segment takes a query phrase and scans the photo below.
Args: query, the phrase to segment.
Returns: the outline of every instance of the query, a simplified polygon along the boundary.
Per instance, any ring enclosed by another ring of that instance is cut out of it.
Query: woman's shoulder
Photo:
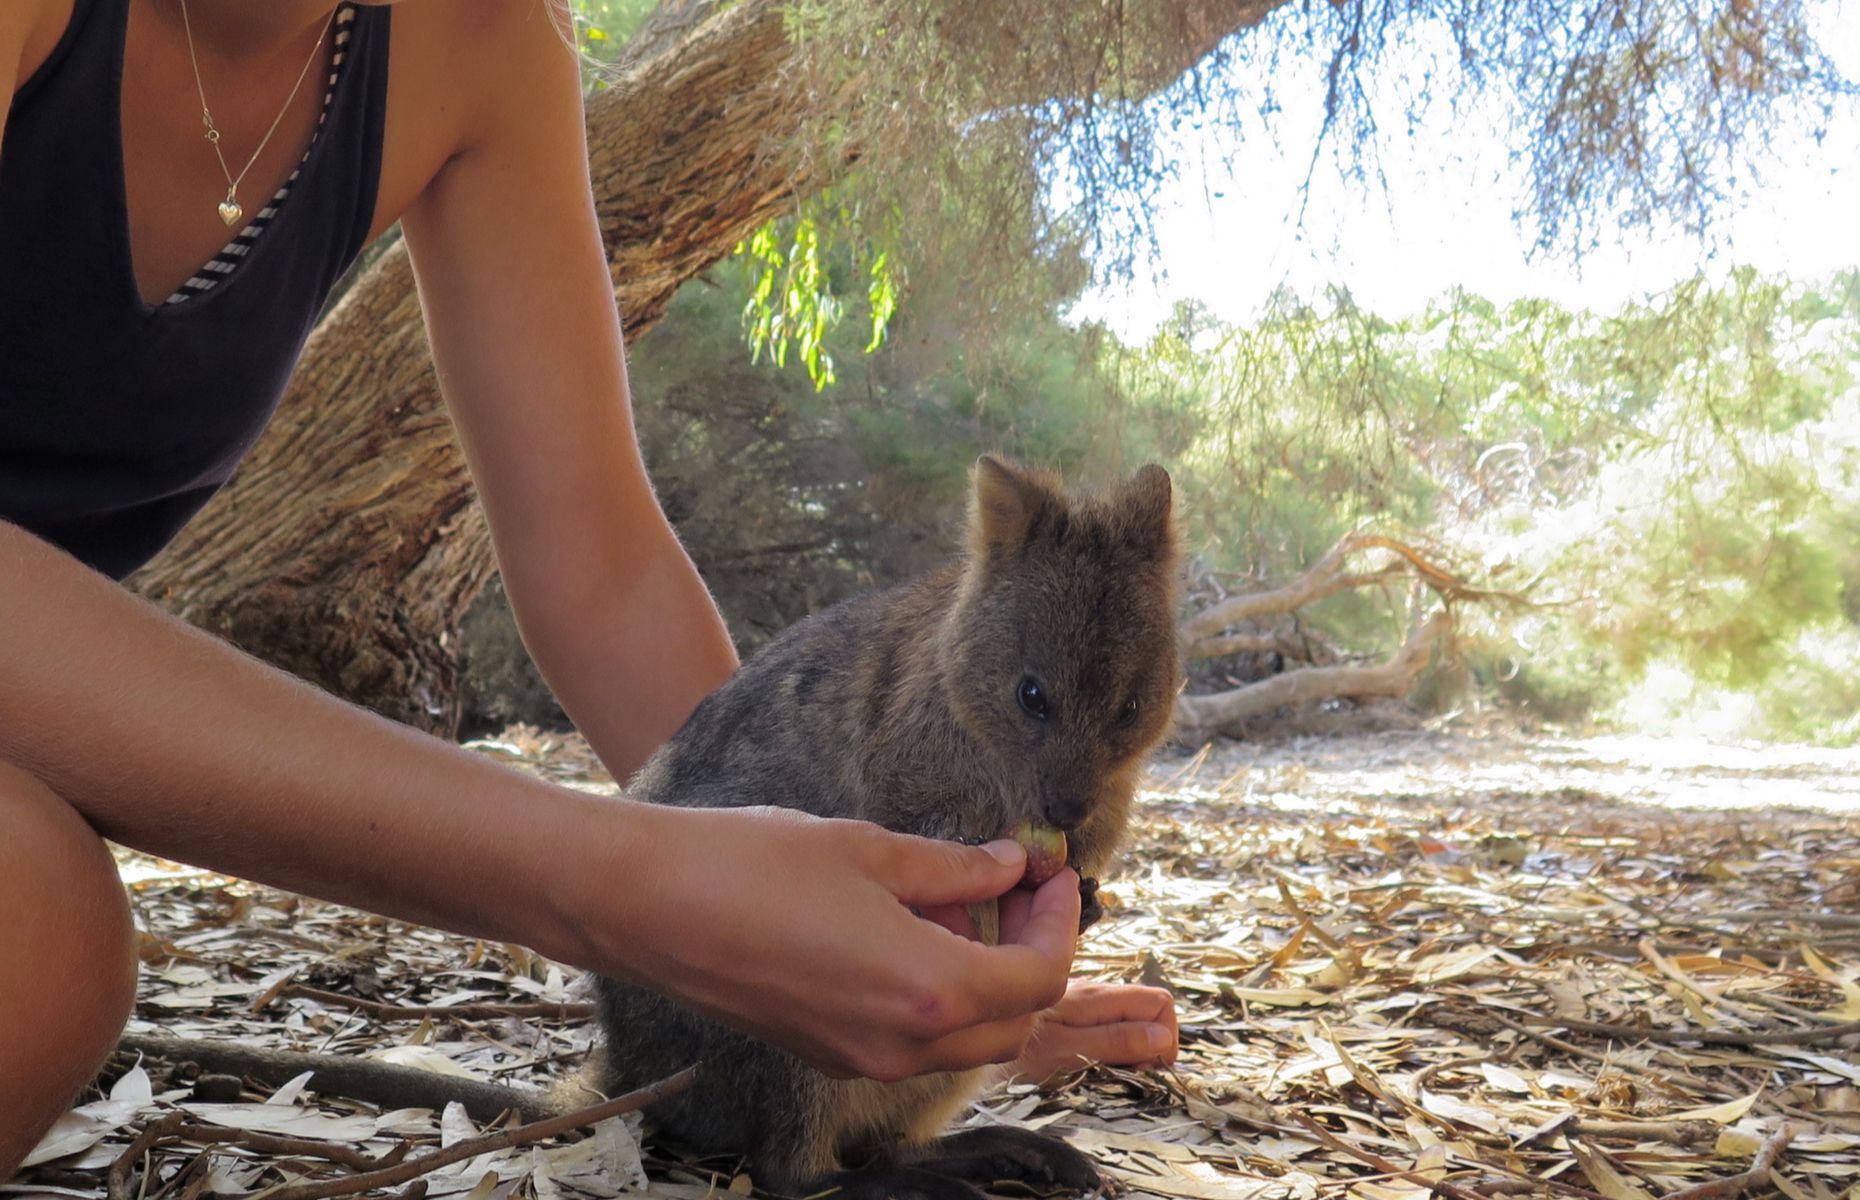
[[[427,105],[443,96],[461,121],[500,116],[512,108],[520,109],[538,93],[568,77],[578,79],[574,32],[567,6],[559,0],[405,0],[393,6],[393,71],[408,93],[417,93]]]
[[[388,125],[377,224],[390,222],[406,211],[451,162],[479,149],[536,141],[560,125],[577,145],[581,132],[579,66],[566,5],[560,0],[402,0],[392,6]]]
[[[393,6],[395,43],[405,42],[423,64],[469,73],[490,68],[516,69],[537,56],[552,62],[574,57],[575,36],[570,8],[560,0],[403,0]]]

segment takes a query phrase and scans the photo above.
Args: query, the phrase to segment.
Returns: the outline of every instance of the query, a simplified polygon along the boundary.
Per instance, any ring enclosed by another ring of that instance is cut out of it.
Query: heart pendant
[[[231,227],[243,216],[243,207],[229,199],[218,204],[218,212],[226,226]]]

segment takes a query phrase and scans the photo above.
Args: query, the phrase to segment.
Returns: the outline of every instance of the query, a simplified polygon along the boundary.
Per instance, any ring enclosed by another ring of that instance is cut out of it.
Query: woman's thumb
[[[890,886],[903,904],[926,906],[974,903],[996,897],[1013,887],[1024,873],[1025,851],[1012,840],[1000,840],[980,846],[900,836],[887,864]]]

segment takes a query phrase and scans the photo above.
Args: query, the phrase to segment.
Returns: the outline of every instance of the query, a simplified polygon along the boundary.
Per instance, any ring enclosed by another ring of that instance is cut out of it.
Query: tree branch
[[[1292,611],[1337,593],[1407,575],[1416,575],[1447,602],[1497,602],[1527,606],[1531,601],[1517,593],[1474,587],[1443,569],[1413,547],[1387,536],[1356,532],[1344,537],[1293,582],[1272,590],[1231,597],[1185,620],[1179,628],[1186,658],[1203,657],[1251,648],[1237,645],[1231,649],[1221,649],[1227,640],[1216,636],[1240,621]],[[1339,573],[1347,556],[1365,549],[1386,549],[1398,558],[1377,571],[1354,574]],[[1204,643],[1217,648],[1203,650]]]
[[[1386,663],[1376,666],[1308,667],[1219,694],[1179,697],[1176,706],[1177,739],[1190,741],[1239,726],[1244,721],[1282,707],[1330,697],[1401,696],[1409,690],[1416,675],[1427,665],[1439,640],[1452,629],[1452,616],[1443,611],[1430,620]]]
[[[1232,597],[1209,608],[1183,622],[1179,632],[1184,643],[1191,644],[1219,633],[1239,621],[1293,610],[1358,584],[1340,581],[1353,578],[1337,574],[1357,535],[1353,534],[1338,542],[1296,580],[1278,589]]]
[[[125,1034],[118,1042],[119,1049],[141,1053],[173,1063],[194,1062],[205,1072],[246,1077],[276,1087],[309,1070],[315,1073],[310,1087],[323,1094],[368,1101],[388,1109],[416,1107],[442,1109],[448,1101],[458,1100],[476,1120],[487,1121],[511,1110],[530,1120],[550,1115],[555,1110],[541,1091],[454,1077],[357,1056],[278,1051],[230,1042]]]

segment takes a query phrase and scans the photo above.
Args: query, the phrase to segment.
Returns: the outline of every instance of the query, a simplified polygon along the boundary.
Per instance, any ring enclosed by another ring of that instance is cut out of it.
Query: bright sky
[[[1521,171],[1509,163],[1497,123],[1461,113],[1457,126],[1437,117],[1413,132],[1385,136],[1380,163],[1388,188],[1342,181],[1328,151],[1317,165],[1308,202],[1300,194],[1321,109],[1317,79],[1304,89],[1281,77],[1278,98],[1283,107],[1269,126],[1255,120],[1242,130],[1232,173],[1218,165],[1218,143],[1190,141],[1183,146],[1184,181],[1166,194],[1158,221],[1165,278],[1089,293],[1074,311],[1074,318],[1103,320],[1126,341],[1145,339],[1178,299],[1195,298],[1230,323],[1251,320],[1280,285],[1316,298],[1327,283],[1344,283],[1363,307],[1392,317],[1411,312],[1455,284],[1500,302],[1528,295],[1606,311],[1659,292],[1701,270],[1713,278],[1744,264],[1808,279],[1860,265],[1860,115],[1841,114],[1818,145],[1803,128],[1778,131],[1758,178],[1739,178],[1742,194],[1723,207],[1708,245],[1679,227],[1632,231],[1580,258],[1536,252],[1510,214],[1526,195]],[[1816,14],[1824,46],[1849,77],[1860,77],[1860,0],[1825,0]],[[1413,52],[1419,65],[1441,49],[1420,38]]]

